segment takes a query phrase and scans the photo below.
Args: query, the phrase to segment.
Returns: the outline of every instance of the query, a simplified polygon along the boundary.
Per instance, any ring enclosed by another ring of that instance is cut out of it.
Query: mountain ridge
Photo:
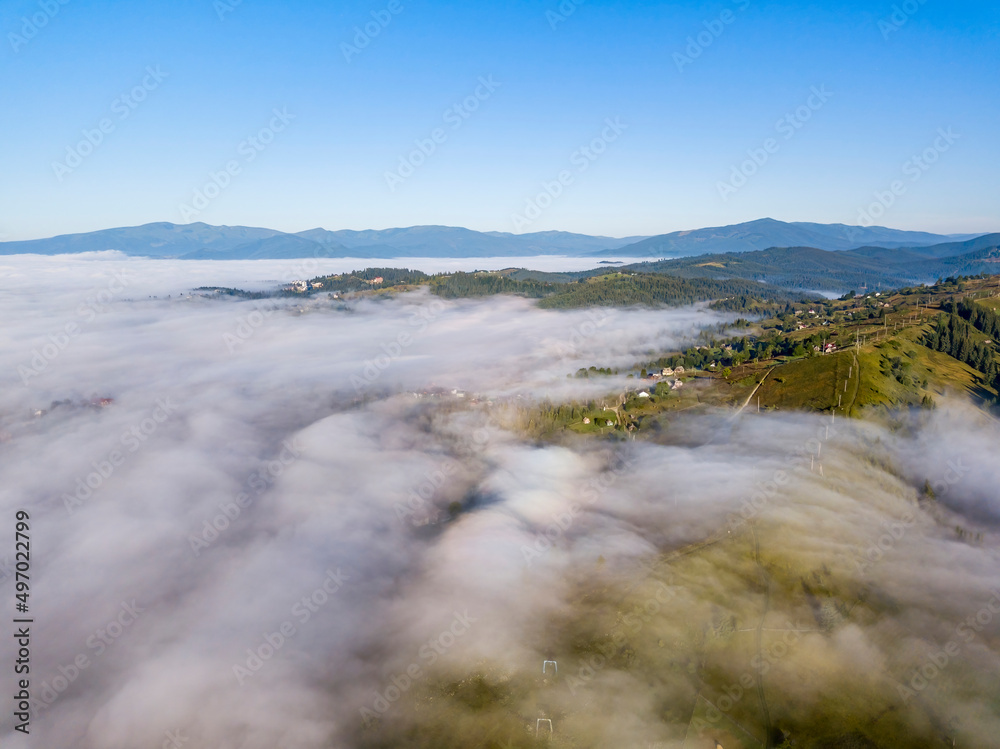
[[[565,255],[579,257],[681,257],[723,252],[746,252],[777,247],[812,247],[828,251],[845,251],[866,246],[891,249],[936,246],[943,253],[963,254],[955,246],[976,235],[939,235],[875,227],[851,227],[841,224],[785,223],[768,218],[740,224],[685,231],[651,237],[614,238],[557,231],[516,234],[495,231],[481,232],[461,227],[427,225],[376,230],[329,230],[319,227],[298,232],[284,232],[263,227],[215,226],[200,222],[181,224],[160,222],[38,239],[0,242],[0,255],[23,254],[55,255],[114,250],[133,256],[163,258],[233,260],[238,259],[280,259],[306,257],[404,258],[409,257],[523,257],[543,255]]]
[[[659,273],[687,278],[707,278],[719,280],[738,278],[768,283],[779,287],[843,292],[851,288],[889,288],[931,282],[940,277],[995,273],[1000,265],[1000,232],[957,243],[952,242],[926,247],[863,247],[847,251],[832,251],[811,247],[774,247],[763,250],[712,254],[643,262],[617,267],[620,272]]]
[[[812,247],[828,251],[846,251],[867,245],[891,249],[907,247],[935,245],[970,239],[981,235],[976,234],[946,235],[890,229],[884,227],[861,227],[842,224],[821,224],[806,222],[783,222],[768,218],[733,225],[681,231],[650,237],[612,251],[601,251],[593,256],[622,255],[632,257],[675,258],[730,252],[746,252],[769,249],[775,247]]]

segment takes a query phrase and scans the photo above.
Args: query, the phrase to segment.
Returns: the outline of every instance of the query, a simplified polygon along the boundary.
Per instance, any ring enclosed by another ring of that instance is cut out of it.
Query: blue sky
[[[8,0],[0,6],[0,207],[0,239],[21,239],[159,221],[266,226],[288,231],[443,224],[498,231],[564,230],[622,236],[736,223],[766,216],[784,220],[875,224],[948,233],[1000,231],[1000,77],[1000,8],[985,2],[767,2],[748,0],[673,3],[552,0],[488,3],[401,0],[358,2],[191,0],[128,2],[84,0]]]

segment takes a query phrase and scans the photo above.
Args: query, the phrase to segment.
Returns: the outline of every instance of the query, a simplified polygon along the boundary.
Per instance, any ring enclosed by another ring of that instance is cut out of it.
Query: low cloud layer
[[[118,259],[82,259],[62,268],[46,259],[12,261],[3,268],[3,388],[0,392],[0,504],[9,519],[21,508],[32,517],[32,684],[36,710],[29,739],[16,734],[9,714],[0,724],[5,746],[107,748],[170,745],[234,749],[372,746],[525,746],[550,729],[563,746],[644,746],[696,740],[696,727],[755,736],[830,720],[831,736],[857,726],[878,736],[962,737],[961,746],[985,746],[1000,730],[992,683],[998,659],[995,472],[990,454],[998,428],[956,406],[884,427],[809,416],[679,416],[671,426],[676,440],[536,445],[505,429],[504,408],[538,399],[599,398],[623,383],[566,379],[580,366],[628,366],[726,319],[701,308],[668,311],[543,312],[520,298],[448,303],[421,292],[366,302],[250,303],[188,297],[192,285],[242,285],[216,275],[187,279],[182,263],[129,261],[122,291],[113,288]],[[259,281],[284,272],[278,262],[253,267]],[[10,664],[15,654],[7,636],[0,654]]]

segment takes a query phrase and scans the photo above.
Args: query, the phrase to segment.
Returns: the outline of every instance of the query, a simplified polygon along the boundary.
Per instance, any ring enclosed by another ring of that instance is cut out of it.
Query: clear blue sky
[[[738,0],[684,3],[532,0],[499,2],[243,0],[103,0],[7,0],[0,7],[0,170],[0,236],[9,240],[159,221],[255,225],[295,231],[316,227],[361,229],[434,223],[504,231],[565,230],[621,236],[735,223],[760,217],[855,224],[880,193],[887,204],[875,224],[948,233],[1000,230],[1000,11],[995,3],[945,0],[817,3]],[[239,169],[226,186],[197,210],[194,194],[231,161]],[[427,138],[435,150],[402,179],[386,178]],[[750,176],[732,192],[720,187],[747,158],[750,150],[764,163]],[[545,182],[559,195],[536,214],[525,211]],[[101,143],[77,162],[85,131],[101,130]],[[355,26],[379,32],[354,53]],[[444,113],[467,99],[476,111]],[[935,163],[908,161],[929,149]],[[246,142],[264,128],[267,145]],[[275,108],[295,117],[285,124],[273,114]],[[943,140],[937,131],[950,129],[960,138]],[[778,123],[789,113],[801,128]],[[810,98],[813,87],[833,94]],[[594,152],[577,151],[597,139]]]

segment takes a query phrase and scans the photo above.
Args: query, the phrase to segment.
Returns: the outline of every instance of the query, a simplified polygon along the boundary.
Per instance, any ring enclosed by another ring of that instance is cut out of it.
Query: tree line
[[[993,349],[988,343],[975,341],[976,328],[959,315],[951,312],[946,312],[938,317],[934,328],[926,333],[923,340],[924,345],[936,351],[943,352],[983,373],[987,382],[995,388],[999,386],[998,369]],[[951,305],[945,305],[951,310]]]
[[[962,300],[957,303],[953,300],[946,303],[943,307],[944,311],[951,314],[956,314],[968,322],[974,327],[994,340],[1000,339],[1000,315],[988,308],[969,300]]]
[[[498,294],[509,294],[535,298],[541,298],[557,291],[557,284],[532,280],[517,280],[494,273],[476,273],[458,272],[436,276],[431,279],[430,287],[432,292],[444,298],[459,298],[491,296]]]

